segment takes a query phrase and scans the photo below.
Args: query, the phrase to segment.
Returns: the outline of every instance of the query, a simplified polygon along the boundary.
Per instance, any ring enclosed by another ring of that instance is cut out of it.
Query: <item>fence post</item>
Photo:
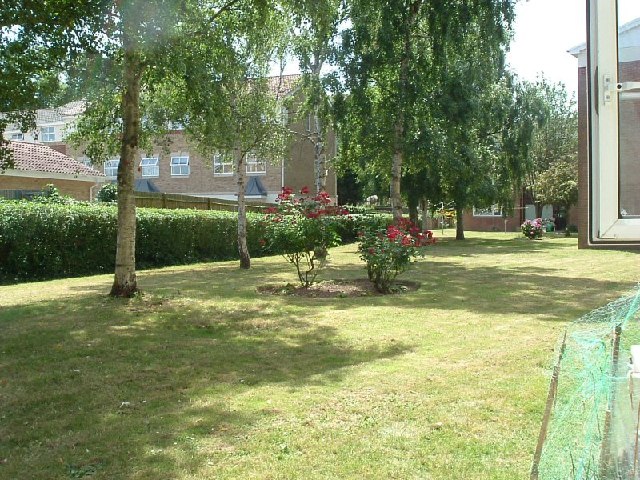
[[[167,208],[166,195],[167,194],[163,193],[161,198],[162,202],[161,204],[163,209],[165,209]]]
[[[539,468],[543,447],[546,440],[549,425],[558,390],[558,386],[561,364],[566,346],[567,331],[565,331],[556,363],[553,369],[553,373],[551,379],[541,427],[530,473],[530,480],[538,480],[539,476]]]

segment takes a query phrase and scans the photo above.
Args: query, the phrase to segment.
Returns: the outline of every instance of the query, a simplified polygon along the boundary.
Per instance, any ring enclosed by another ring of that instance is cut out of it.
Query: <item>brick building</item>
[[[168,148],[159,146],[148,152],[140,151],[135,174],[137,190],[191,195],[205,197],[235,200],[237,189],[232,160],[223,152],[208,158],[203,157],[182,130],[173,130],[168,135]],[[247,186],[247,198],[272,203],[284,185],[299,189],[303,186],[314,187],[314,146],[308,139],[308,120],[303,118],[295,118],[290,126],[293,133],[293,140],[287,156],[276,163],[266,161],[249,154],[246,160]],[[16,125],[8,127],[3,136],[8,139],[42,143],[72,157],[81,163],[90,164],[90,160],[81,149],[75,149],[64,141],[66,133],[83,110],[83,102],[74,102],[57,109],[36,111],[36,132],[21,132]],[[300,74],[272,78],[274,93],[277,88],[281,98],[293,97],[293,105],[300,105],[301,101],[299,89]],[[119,158],[112,158],[99,167],[109,181],[116,181]],[[337,194],[337,182],[335,173],[330,168],[327,178],[327,191],[334,199]],[[336,143],[334,134],[329,133],[326,148],[328,161],[335,155]]]
[[[92,200],[101,185],[107,181],[106,177],[101,173],[48,146],[32,142],[18,141],[10,141],[8,146],[13,155],[13,168],[0,172],[0,196],[12,198],[19,198],[28,197],[42,191],[47,185],[52,184],[58,189],[61,194],[72,197],[78,200]]]

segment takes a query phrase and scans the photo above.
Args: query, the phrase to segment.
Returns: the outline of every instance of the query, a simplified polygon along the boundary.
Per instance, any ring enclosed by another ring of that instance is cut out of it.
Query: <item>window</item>
[[[180,122],[169,122],[168,125],[168,130],[175,131],[180,131],[184,130],[184,124]]]
[[[93,168],[92,162],[91,159],[90,159],[86,157],[81,157],[77,159],[78,162],[90,168]]]
[[[214,175],[232,175],[234,171],[233,157],[229,154],[215,154],[213,158],[213,169]]]
[[[590,136],[589,197],[589,241],[593,244],[628,244],[640,242],[640,173],[637,167],[637,152],[640,145],[640,131],[637,119],[640,112],[640,44],[637,37],[637,26],[634,21],[624,25],[619,13],[636,1],[628,0],[609,1],[590,0],[589,5],[590,20],[588,58],[589,109]]]
[[[473,207],[473,217],[501,217],[503,213],[501,208],[496,204],[485,208]]]
[[[20,141],[24,140],[24,134],[20,132],[16,133],[11,133],[10,135],[10,139],[12,140],[16,140]]]
[[[263,160],[259,160],[256,155],[252,153],[248,153],[246,156],[246,174],[254,174],[258,175],[266,173],[266,162]]]
[[[111,159],[104,162],[104,172],[105,176],[113,178],[117,177],[117,173],[118,167],[120,160],[118,159]]]
[[[51,126],[47,127],[42,127],[41,130],[41,141],[44,142],[55,142],[56,140],[55,127]]]
[[[170,164],[171,166],[171,176],[187,176],[190,174],[189,157],[187,156],[172,156]]]
[[[141,169],[141,173],[142,177],[159,177],[159,159],[156,157],[150,157],[148,158],[142,158],[140,165]]]

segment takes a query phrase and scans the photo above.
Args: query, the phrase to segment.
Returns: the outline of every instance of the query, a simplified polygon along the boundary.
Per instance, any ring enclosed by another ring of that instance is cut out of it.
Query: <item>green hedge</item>
[[[117,226],[117,207],[94,204],[65,205],[4,201],[0,205],[0,283],[112,272],[114,268]],[[230,212],[182,210],[137,209],[136,268],[146,268],[189,263],[202,261],[238,259],[236,214]],[[343,242],[354,241],[363,223],[387,224],[389,220],[387,216],[373,215],[355,215],[338,219],[338,230]],[[276,251],[264,252],[259,241],[264,238],[263,215],[250,213],[248,217],[248,247],[253,257],[281,253]]]

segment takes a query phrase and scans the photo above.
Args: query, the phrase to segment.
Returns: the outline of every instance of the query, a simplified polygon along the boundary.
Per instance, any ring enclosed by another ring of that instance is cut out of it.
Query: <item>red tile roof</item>
[[[298,85],[303,75],[297,74],[274,76],[267,79],[269,84],[269,88],[272,93],[277,95],[280,97],[285,97],[291,94],[295,89]]]
[[[93,169],[45,145],[35,143],[16,141],[10,141],[9,146],[13,153],[14,165],[15,170],[44,172],[47,173],[66,174],[88,176],[104,176],[104,174]]]

